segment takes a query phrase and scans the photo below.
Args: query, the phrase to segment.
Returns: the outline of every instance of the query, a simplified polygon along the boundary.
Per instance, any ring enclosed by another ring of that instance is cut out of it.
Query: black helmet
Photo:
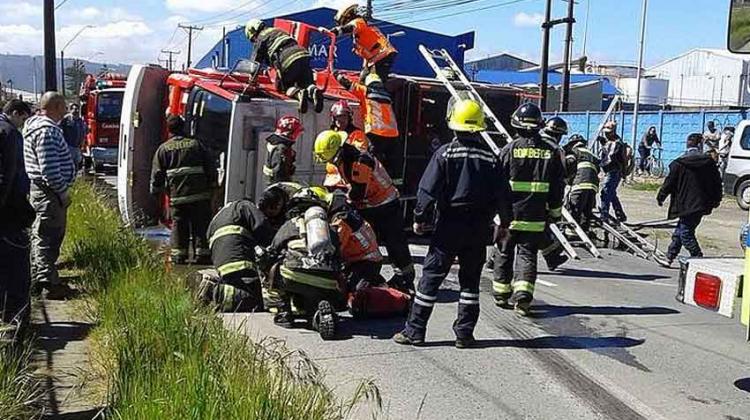
[[[573,134],[575,135],[570,136],[567,143],[563,146],[564,152],[568,153],[576,147],[581,146],[586,147],[588,142],[582,135],[578,134]]]
[[[511,125],[517,129],[526,130],[533,130],[542,128],[544,124],[542,113],[538,106],[532,103],[524,103],[514,112],[511,118]]]
[[[548,134],[556,136],[562,136],[568,134],[568,129],[566,121],[562,117],[556,116],[547,120],[544,130]]]

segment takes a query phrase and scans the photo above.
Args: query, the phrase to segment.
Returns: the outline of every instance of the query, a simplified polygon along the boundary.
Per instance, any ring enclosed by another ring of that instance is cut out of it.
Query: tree
[[[75,96],[77,96],[81,86],[86,77],[86,67],[82,60],[75,59],[65,70],[66,84],[66,92]]]

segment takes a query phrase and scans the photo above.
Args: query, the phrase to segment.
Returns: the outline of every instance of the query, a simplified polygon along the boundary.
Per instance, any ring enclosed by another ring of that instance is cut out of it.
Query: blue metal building
[[[418,46],[422,44],[433,49],[446,49],[461,67],[464,62],[464,52],[474,47],[474,31],[456,36],[443,35],[375,19],[371,22],[379,27],[386,36],[393,35],[390,39],[399,52],[392,72],[405,75],[430,77],[434,75],[418,51]],[[238,27],[230,32],[199,60],[196,67],[230,67],[240,59],[249,57],[253,46],[245,36],[243,27]],[[297,21],[318,27],[333,27],[336,10],[329,8],[319,8],[276,17],[278,18]],[[351,36],[347,35],[339,38],[337,45],[335,68],[347,70],[361,70],[362,60],[353,53]],[[329,39],[317,33],[313,38],[309,50],[313,56],[312,63],[313,68],[325,68],[327,61]],[[265,19],[266,25],[272,25],[275,18]],[[222,47],[226,48],[226,54],[222,55]]]

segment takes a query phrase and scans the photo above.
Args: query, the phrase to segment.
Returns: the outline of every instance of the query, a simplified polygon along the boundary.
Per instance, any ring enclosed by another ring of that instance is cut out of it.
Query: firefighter
[[[301,121],[296,117],[287,115],[279,118],[276,124],[275,132],[266,139],[267,145],[267,153],[266,162],[263,168],[263,173],[267,177],[269,185],[280,182],[290,182],[296,170],[295,164],[296,156],[293,146],[300,135],[304,130]]]
[[[357,3],[341,8],[334,17],[337,26],[331,30],[337,35],[351,33],[353,40],[353,52],[364,60],[361,81],[374,72],[384,81],[388,79],[392,65],[398,52],[377,27],[369,25],[359,12]]]
[[[353,113],[350,106],[346,100],[340,100],[332,105],[330,111],[331,121],[330,130],[347,132],[347,143],[351,144],[363,151],[367,151],[369,147],[369,141],[362,130],[358,129],[353,123]],[[324,182],[324,186],[331,189],[342,189],[346,187],[337,171],[336,166],[332,164],[326,164],[326,176]]]
[[[153,159],[150,188],[150,193],[156,195],[165,193],[169,195],[170,212],[172,221],[171,234],[171,261],[176,264],[185,264],[189,256],[190,240],[192,234],[196,260],[197,264],[210,264],[210,252],[206,239],[206,232],[211,216],[211,203],[212,189],[217,179],[216,163],[211,154],[198,140],[183,135],[184,121],[181,116],[171,115],[167,119],[167,126],[170,138],[157,149]]]
[[[593,216],[593,210],[596,204],[596,197],[599,187],[599,160],[594,153],[587,148],[587,140],[582,136],[577,134],[572,136],[564,148],[566,155],[567,166],[572,176],[571,189],[568,198],[567,206],[572,216],[584,230],[588,232]]]
[[[424,343],[427,324],[437,299],[438,289],[448,274],[457,256],[460,264],[459,274],[460,294],[457,319],[452,326],[456,335],[455,346],[461,349],[475,345],[473,334],[479,315],[479,286],[482,267],[485,261],[487,240],[492,219],[500,211],[504,213],[503,219],[508,219],[510,212],[509,193],[506,180],[502,178],[500,162],[478,133],[486,129],[484,112],[478,102],[466,99],[454,103],[448,115],[448,126],[456,133],[453,141],[440,147],[433,155],[420,181],[414,213],[414,232],[422,235],[426,223],[430,221],[428,209],[434,205],[437,209],[438,217],[412,307],[404,330],[394,336],[394,342],[401,344],[419,345]]]
[[[601,168],[605,173],[604,184],[601,190],[601,196],[599,212],[601,217],[608,221],[612,221],[609,211],[611,205],[614,209],[616,220],[620,222],[625,222],[627,218],[617,193],[617,190],[623,177],[623,173],[627,167],[627,148],[620,137],[616,134],[617,126],[616,121],[608,121],[603,128],[604,137],[599,139],[602,143]]]
[[[309,52],[298,44],[290,35],[278,28],[268,27],[260,19],[250,19],[245,28],[245,35],[253,44],[252,61],[271,66],[277,70],[281,90],[286,92],[288,96],[296,98],[299,103],[299,109],[301,113],[306,113],[308,106],[308,102],[312,100],[316,113],[322,112],[323,106],[323,93],[315,84],[313,73],[310,64],[311,57]]]
[[[209,245],[211,252],[211,258],[220,278],[218,283],[204,278],[198,289],[199,300],[207,304],[214,304],[218,310],[225,312],[243,312],[263,310],[263,303],[261,285],[256,265],[255,246],[269,246],[274,235],[275,231],[259,208],[249,200],[244,199],[228,203],[214,216],[208,227]]]
[[[544,140],[538,132],[543,125],[541,110],[535,104],[527,103],[520,106],[511,116],[511,124],[517,131],[518,137],[503,148],[500,157],[503,175],[509,179],[512,195],[513,217],[500,217],[499,239],[500,252],[496,254],[496,259],[494,266],[493,295],[498,306],[505,307],[511,302],[520,315],[527,316],[533,296],[537,273],[537,254],[545,238],[545,231],[550,220],[560,217],[562,210],[562,202],[564,191],[564,168],[558,153],[558,146]]]
[[[319,133],[314,145],[314,155],[320,161],[334,164],[347,186],[347,196],[349,201],[374,228],[379,243],[385,245],[388,255],[394,266],[394,276],[388,283],[403,290],[413,290],[414,269],[400,215],[399,194],[390,177],[378,159],[366,152],[361,151],[346,142],[346,133],[330,130]]]
[[[272,227],[277,229],[287,221],[286,214],[292,197],[304,187],[302,185],[294,182],[280,182],[268,186],[263,192],[258,202],[258,207],[265,215]]]
[[[393,110],[391,98],[379,76],[375,74],[371,74],[366,77],[364,84],[357,82],[352,82],[341,74],[337,74],[336,78],[342,86],[351,91],[358,100],[360,112],[364,123],[364,131],[370,143],[370,151],[384,166],[389,174],[393,174],[395,154],[398,141],[399,133],[395,114]]]

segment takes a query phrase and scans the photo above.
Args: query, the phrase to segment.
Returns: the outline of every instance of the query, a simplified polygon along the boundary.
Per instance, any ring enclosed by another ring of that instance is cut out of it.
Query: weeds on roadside
[[[33,376],[29,363],[31,359],[32,351],[31,343],[26,342],[13,345],[0,343],[0,418],[7,420],[24,420],[37,418],[39,414],[38,402],[42,394],[41,385],[39,379]]]
[[[362,383],[351,399],[341,403],[323,382],[323,377],[315,365],[301,353],[288,351],[278,340],[268,339],[257,342],[225,329],[220,319],[207,309],[196,304],[183,282],[173,274],[167,273],[146,242],[129,230],[121,228],[116,214],[92,186],[80,183],[73,189],[73,203],[69,215],[69,232],[65,249],[66,254],[76,267],[84,269],[83,287],[91,293],[93,317],[100,323],[94,331],[97,370],[105,373],[108,390],[108,417],[124,419],[330,419],[349,418],[362,401],[372,401],[376,413],[382,405],[378,389],[370,382]]]

